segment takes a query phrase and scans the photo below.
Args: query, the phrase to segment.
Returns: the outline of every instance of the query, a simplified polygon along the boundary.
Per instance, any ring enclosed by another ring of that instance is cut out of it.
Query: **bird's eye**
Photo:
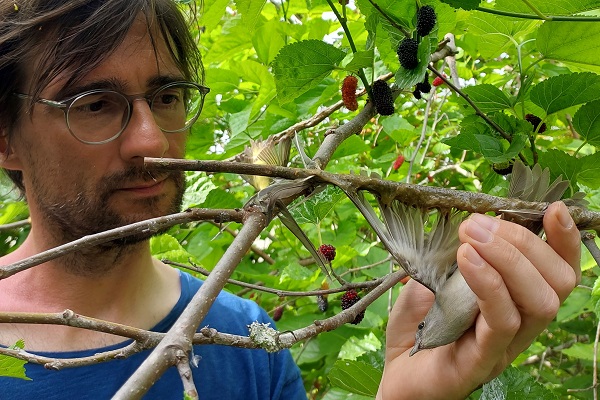
[[[423,329],[425,325],[424,321],[423,321],[419,323],[418,328],[420,330],[422,330]]]

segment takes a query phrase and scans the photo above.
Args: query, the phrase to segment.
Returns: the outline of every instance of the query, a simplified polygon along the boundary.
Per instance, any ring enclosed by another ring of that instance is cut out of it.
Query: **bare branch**
[[[32,267],[73,252],[96,246],[103,243],[122,238],[138,233],[155,233],[165,228],[184,223],[199,220],[205,220],[209,219],[223,222],[234,221],[241,221],[243,216],[243,212],[231,210],[219,209],[190,209],[183,212],[142,221],[92,235],[88,235],[81,238],[45,251],[14,263],[0,267],[0,280]]]
[[[388,199],[396,199],[406,204],[418,204],[424,208],[437,208],[446,209],[453,208],[474,213],[498,212],[503,209],[518,210],[522,209],[537,210],[543,210],[547,207],[548,203],[531,202],[479,193],[389,181],[382,179],[351,174],[334,174],[318,169],[306,169],[227,162],[190,160],[144,158],[148,168],[188,170],[216,172],[232,172],[239,173],[242,169],[244,173],[289,179],[298,179],[313,176],[312,183],[329,183],[341,187],[370,191]],[[569,211],[579,229],[586,229],[600,231],[600,213],[594,212],[575,206],[569,206]],[[337,135],[328,135],[327,139]]]

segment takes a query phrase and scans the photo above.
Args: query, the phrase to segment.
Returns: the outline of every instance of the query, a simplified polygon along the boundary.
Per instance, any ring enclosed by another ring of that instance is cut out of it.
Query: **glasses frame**
[[[93,145],[98,145],[110,142],[118,138],[127,127],[130,121],[133,108],[133,102],[138,99],[144,99],[148,104],[151,110],[155,98],[158,93],[173,86],[184,85],[192,86],[198,89],[200,94],[200,103],[196,114],[183,128],[175,130],[166,130],[160,127],[161,131],[168,133],[175,133],[182,132],[190,128],[198,119],[202,110],[205,97],[210,91],[210,88],[194,82],[186,81],[175,81],[161,86],[149,94],[143,94],[128,95],[114,90],[106,89],[96,89],[83,92],[64,100],[58,101],[42,98],[37,98],[34,102],[39,103],[52,107],[61,109],[64,113],[66,125],[70,133],[74,138],[83,143]],[[115,134],[111,137],[97,142],[93,142],[81,139],[72,130],[69,121],[68,114],[73,103],[85,96],[99,93],[112,93],[120,96],[126,100],[127,104],[127,117],[120,131]],[[15,96],[22,99],[30,99],[34,97],[32,95],[20,93],[14,93]]]

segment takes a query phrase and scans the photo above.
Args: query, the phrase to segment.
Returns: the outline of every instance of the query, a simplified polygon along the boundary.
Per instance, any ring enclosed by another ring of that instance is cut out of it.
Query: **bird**
[[[415,335],[415,343],[409,354],[413,355],[424,349],[430,349],[454,342],[468,329],[472,326],[479,312],[476,296],[469,287],[457,266],[456,255],[460,242],[458,236],[458,228],[461,222],[468,217],[468,213],[452,209],[447,210],[439,209],[430,210],[414,205],[407,205],[395,198],[391,200],[375,195],[381,219],[363,193],[347,187],[341,188],[358,208],[377,234],[383,244],[399,266],[403,268],[407,274],[431,290],[435,295],[434,303],[423,320],[418,325]],[[533,202],[553,202],[559,200],[569,186],[569,182],[559,177],[550,183],[550,169],[542,169],[537,163],[531,169],[518,159],[513,166],[507,197]],[[538,235],[542,233],[542,220],[545,210],[501,210],[501,218],[523,225]],[[585,205],[584,194],[577,192],[568,201],[573,205]]]

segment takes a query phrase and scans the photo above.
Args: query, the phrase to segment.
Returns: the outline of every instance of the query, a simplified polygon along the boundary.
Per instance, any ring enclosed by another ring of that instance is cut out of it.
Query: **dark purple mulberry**
[[[376,80],[378,81],[373,82],[372,88],[373,100],[376,110],[380,114],[384,116],[392,115],[394,112],[394,100],[391,89],[386,82],[381,80]]]
[[[399,61],[402,67],[410,70],[415,69],[418,65],[418,42],[411,38],[405,38],[400,43],[397,49],[397,53]]]
[[[419,36],[423,37],[429,34],[433,29],[436,23],[436,14],[434,9],[430,5],[426,5],[418,9],[417,14],[417,19],[416,30]]]
[[[538,125],[543,121],[539,117],[533,114],[526,114],[525,116],[525,120],[526,120],[532,124],[534,128],[534,132],[538,127]],[[538,133],[542,133],[545,132],[547,127],[545,123],[541,123],[543,124],[539,127]]]
[[[360,296],[358,294],[355,289],[350,289],[343,294],[341,298],[341,306],[344,311],[349,308],[355,304],[360,300]],[[351,323],[354,324],[359,324],[363,319],[365,314],[364,310],[359,313]]]

